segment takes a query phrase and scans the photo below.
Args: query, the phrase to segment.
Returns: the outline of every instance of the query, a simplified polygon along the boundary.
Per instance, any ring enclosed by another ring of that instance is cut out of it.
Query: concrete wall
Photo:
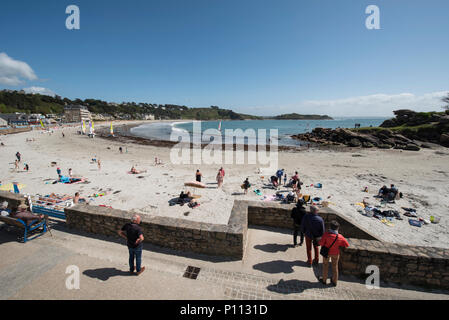
[[[178,250],[212,255],[227,256],[239,259],[243,259],[243,249],[246,242],[246,238],[247,226],[244,222],[246,215],[246,207],[235,203],[228,225],[222,225],[202,223],[180,219],[156,216],[142,215],[142,219],[141,226],[144,232],[145,241],[160,246]],[[132,212],[87,205],[79,205],[65,209],[66,218],[66,222],[69,227],[88,232],[98,234],[117,236],[117,232],[125,223],[129,222],[132,216]]]
[[[32,127],[28,127],[24,128],[16,128],[4,129],[0,130],[0,135],[12,134],[25,132],[33,130],[30,128]]]
[[[408,284],[441,289],[449,289],[449,249],[405,245],[376,241],[356,239],[347,239],[351,246],[341,250],[341,255],[340,262],[342,274],[353,275],[365,279],[369,275],[365,273],[367,266],[372,265],[378,266],[380,271],[380,280],[393,282],[403,284]]]
[[[0,191],[0,202],[7,201],[9,205],[8,204],[8,208],[12,210],[12,211],[16,211],[18,207],[21,203],[23,201],[25,201],[24,195],[20,194],[16,194],[8,191]]]
[[[282,204],[278,202],[248,201],[248,221],[249,225],[266,226],[289,229],[293,229],[293,221],[291,217],[291,210],[294,208],[295,204]],[[333,209],[324,207],[320,209],[319,214],[323,219],[327,228],[329,228],[330,221],[335,220],[340,223],[340,231],[345,237],[372,240],[378,240],[375,236],[356,223],[348,220]],[[306,211],[309,211],[310,207],[306,207]]]

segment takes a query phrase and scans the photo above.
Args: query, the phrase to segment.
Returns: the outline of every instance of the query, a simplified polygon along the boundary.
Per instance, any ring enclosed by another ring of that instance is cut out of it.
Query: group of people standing
[[[292,209],[291,216],[293,220],[293,241],[295,248],[297,245],[297,237],[300,236],[300,241],[299,246],[303,245],[305,238],[307,257],[307,264],[310,268],[313,265],[317,266],[319,263],[319,255],[323,255],[323,271],[320,280],[323,284],[327,284],[329,261],[332,266],[332,275],[331,284],[336,287],[338,279],[338,262],[340,255],[340,247],[348,247],[350,243],[338,232],[339,228],[339,223],[334,220],[330,222],[330,227],[326,232],[323,218],[318,214],[319,210],[316,206],[311,206],[308,213],[304,207],[305,203],[301,198],[297,203],[296,207]],[[314,253],[312,260],[312,246]],[[321,250],[318,249],[321,245]]]
[[[222,185],[224,180],[225,172],[223,168],[224,167],[221,167],[218,172],[216,178],[217,184],[219,189]],[[197,182],[201,182],[202,176],[203,176],[199,169],[197,169],[195,174],[195,178]]]

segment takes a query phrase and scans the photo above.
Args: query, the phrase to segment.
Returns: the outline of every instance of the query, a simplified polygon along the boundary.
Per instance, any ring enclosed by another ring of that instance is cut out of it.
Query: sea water
[[[218,129],[221,122],[221,130],[223,137],[227,129],[234,130],[240,129],[244,131],[248,129],[253,129],[257,134],[259,129],[266,129],[267,140],[269,139],[270,133],[270,129],[277,129],[277,135],[272,138],[279,140],[278,145],[289,146],[296,146],[300,144],[300,141],[291,138],[292,135],[309,132],[318,127],[335,129],[338,128],[354,128],[356,123],[363,127],[378,126],[384,121],[389,118],[385,118],[378,117],[374,118],[341,118],[330,120],[240,120],[236,121],[230,120],[224,121],[195,121],[196,125],[200,124],[202,133],[208,129]],[[188,133],[192,137],[194,121],[180,121],[178,122],[160,122],[145,124],[139,126],[131,129],[131,133],[136,136],[153,139],[166,140],[170,140],[171,135],[175,137]],[[202,137],[202,141],[206,142],[207,138]],[[222,141],[225,142],[224,136]]]

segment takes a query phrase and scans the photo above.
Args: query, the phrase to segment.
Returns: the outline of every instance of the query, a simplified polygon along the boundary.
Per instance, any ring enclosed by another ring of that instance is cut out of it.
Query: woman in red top
[[[337,221],[333,220],[330,224],[330,228],[329,231],[325,232],[321,239],[319,243],[321,247],[322,246],[329,248],[328,258],[323,258],[323,275],[320,281],[324,284],[326,284],[328,274],[329,264],[329,260],[331,260],[332,270],[332,275],[331,284],[336,287],[338,279],[338,262],[340,254],[340,247],[348,247],[349,245],[348,241],[340,234],[338,233],[339,225]]]

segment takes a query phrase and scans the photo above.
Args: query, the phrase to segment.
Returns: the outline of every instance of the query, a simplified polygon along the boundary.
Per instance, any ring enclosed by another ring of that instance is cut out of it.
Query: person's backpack
[[[292,219],[296,219],[296,218],[299,213],[299,209],[296,207],[294,207],[291,212],[291,217]]]
[[[320,250],[320,254],[325,258],[327,258],[329,253],[330,248],[334,245],[338,238],[338,233],[334,240],[332,244],[328,247],[324,246],[322,246]]]

